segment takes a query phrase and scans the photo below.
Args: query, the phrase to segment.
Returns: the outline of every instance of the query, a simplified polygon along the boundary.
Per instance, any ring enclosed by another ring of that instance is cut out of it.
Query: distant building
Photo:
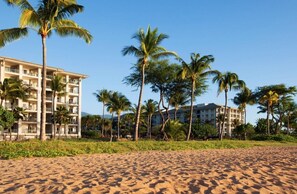
[[[17,105],[25,110],[26,114],[25,120],[19,120],[13,127],[13,136],[17,136],[17,133],[25,138],[33,138],[39,136],[40,132],[41,112],[41,96],[42,74],[42,65],[32,63],[5,57],[0,57],[0,80],[2,83],[5,78],[16,78],[24,81],[23,82],[31,87],[30,97],[26,101],[18,100]],[[88,76],[82,74],[67,72],[62,69],[48,66],[47,69],[46,104],[46,134],[49,138],[53,133],[52,114],[52,102],[53,104],[52,93],[50,83],[54,75],[61,75],[66,85],[66,92],[63,96],[59,96],[55,99],[54,99],[56,106],[65,106],[70,112],[71,118],[70,123],[65,126],[61,126],[61,135],[69,137],[81,137],[81,110],[82,88],[82,80]],[[6,108],[10,109],[10,102],[8,101],[3,104]]]
[[[210,104],[198,104],[194,106],[193,111],[193,122],[197,119],[198,119],[203,123],[207,123],[211,124],[218,129],[219,127],[218,117],[219,115],[224,113],[224,107],[223,105],[219,105],[212,103],[208,103]],[[224,134],[230,136],[232,135],[232,131],[234,128],[234,124],[236,119],[240,124],[244,123],[244,112],[236,108],[227,107],[226,120],[225,119],[224,130]],[[190,106],[180,108],[177,112],[177,119],[180,121],[185,123],[189,121],[190,111]],[[162,123],[162,119],[159,113],[157,113],[153,115],[152,120],[152,126],[157,125]],[[175,111],[176,110],[172,109],[169,111],[169,115],[171,119],[174,119],[174,113]],[[165,118],[166,117],[166,113],[164,113]]]

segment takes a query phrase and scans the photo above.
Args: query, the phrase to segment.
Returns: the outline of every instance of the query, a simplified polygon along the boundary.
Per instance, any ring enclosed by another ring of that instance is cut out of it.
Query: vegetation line
[[[242,148],[248,148],[258,146],[297,146],[297,142],[279,142],[271,141],[267,142],[261,141],[239,141],[235,140],[213,141],[166,141],[168,142],[160,141],[145,141],[133,142],[129,141],[123,142],[100,142],[92,140],[80,139],[82,140],[58,140],[42,142],[37,140],[33,140],[22,142],[0,142],[0,159],[8,159],[34,157],[47,157],[70,156],[74,156],[80,154],[120,153],[144,151],[151,151],[155,150],[162,151],[193,150],[210,149],[219,149]]]

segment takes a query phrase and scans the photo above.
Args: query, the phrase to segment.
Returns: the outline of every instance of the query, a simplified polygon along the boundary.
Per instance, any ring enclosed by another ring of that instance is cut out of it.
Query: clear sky
[[[47,40],[48,56],[48,65],[62,68],[66,70],[85,74],[90,76],[83,81],[83,88],[82,111],[94,114],[102,114],[102,106],[95,98],[92,93],[103,88],[121,92],[127,96],[132,103],[136,103],[138,98],[138,91],[133,93],[133,88],[122,83],[123,78],[131,73],[130,67],[135,63],[136,59],[131,56],[122,56],[121,51],[123,47],[136,43],[130,37],[140,28],[146,29],[149,24],[153,28],[158,27],[160,33],[169,34],[169,39],[165,40],[163,46],[169,50],[176,51],[185,61],[189,61],[190,53],[195,52],[205,55],[211,54],[216,58],[212,66],[215,70],[236,72],[246,83],[252,90],[259,86],[284,83],[288,86],[297,86],[297,0],[291,0],[224,0],[188,0],[184,1],[178,0],[165,1],[153,0],[148,1],[140,0],[78,0],[78,3],[85,6],[84,12],[76,15],[73,19],[82,26],[88,29],[94,37],[92,44],[88,45],[80,39],[71,37],[61,38],[54,34]],[[28,37],[11,43],[0,50],[0,55],[41,64],[42,60],[41,49],[41,39],[33,31]],[[10,28],[18,25],[19,12],[17,8],[9,7],[0,0],[0,29]],[[217,96],[217,86],[211,83],[208,92],[196,99],[196,103],[211,103],[224,104],[224,94]],[[262,115],[257,115],[257,104],[252,107],[248,107],[247,120],[253,123]],[[158,95],[151,92],[150,88],[146,87],[144,93],[144,100],[151,98],[158,100]],[[229,94],[230,99],[234,97],[235,91]],[[235,107],[229,99],[228,104]]]

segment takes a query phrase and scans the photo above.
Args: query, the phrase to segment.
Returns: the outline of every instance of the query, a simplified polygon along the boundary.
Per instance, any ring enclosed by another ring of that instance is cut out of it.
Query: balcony
[[[37,122],[37,118],[35,117],[31,117],[23,119],[23,122]]]
[[[77,105],[79,103],[77,101],[73,99],[69,99],[69,104],[72,104]]]
[[[38,77],[38,72],[34,71],[30,71],[24,70],[23,73],[25,75],[33,76],[34,77]]]
[[[78,94],[79,93],[77,89],[69,89],[69,93],[76,94]]]
[[[6,67],[5,70],[6,72],[19,73],[19,69],[15,68]]]
[[[79,80],[77,79],[71,79],[70,77],[69,82],[71,84],[79,85],[77,84],[79,84]]]
[[[47,80],[48,79],[52,79],[53,77],[53,75],[46,75]]]
[[[50,107],[46,107],[46,111],[48,112],[52,112],[52,108]]]

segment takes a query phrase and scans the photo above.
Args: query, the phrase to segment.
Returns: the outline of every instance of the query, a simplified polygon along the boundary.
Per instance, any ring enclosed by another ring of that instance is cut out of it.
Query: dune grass
[[[153,150],[164,151],[190,150],[211,149],[241,148],[246,148],[258,146],[297,146],[297,143],[281,142],[272,142],[250,141],[237,141],[233,140],[215,141],[191,141],[187,142],[183,141],[170,141],[166,142],[162,141],[145,141],[133,142],[129,141],[117,142],[102,142],[86,140],[60,140],[41,142],[37,140],[29,140],[31,141],[17,142],[0,142],[0,159],[8,159],[28,157],[46,157],[69,156],[74,156],[80,154],[115,153],[123,153],[141,151],[149,151]]]

